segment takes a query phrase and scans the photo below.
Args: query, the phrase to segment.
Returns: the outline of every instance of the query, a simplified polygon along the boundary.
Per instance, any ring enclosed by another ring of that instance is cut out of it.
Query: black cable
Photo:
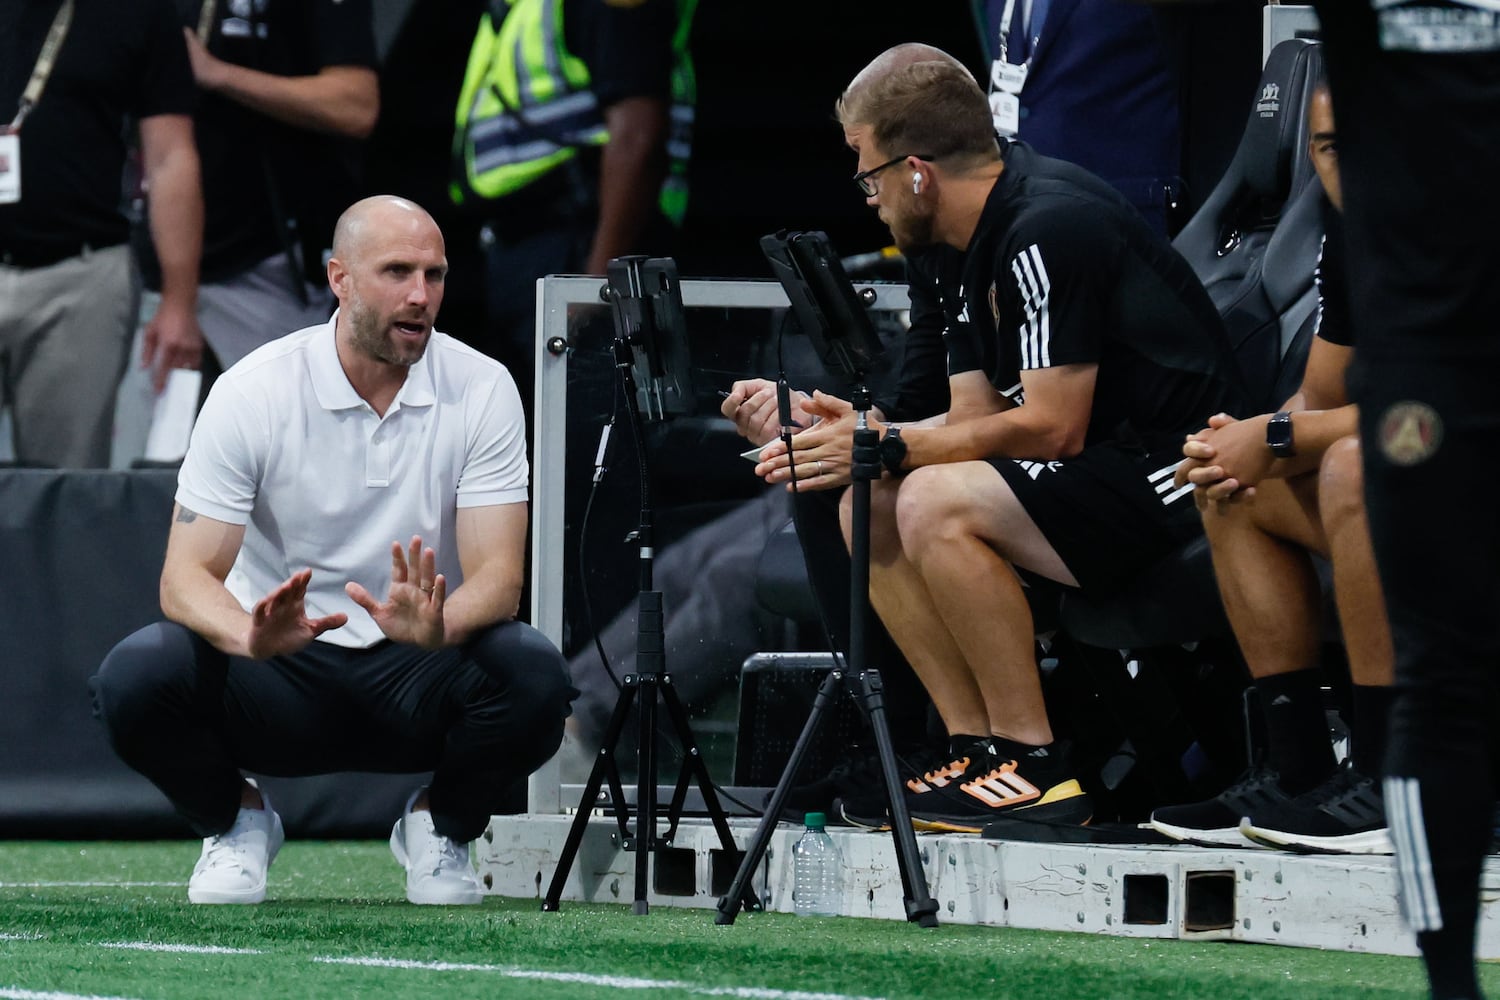
[[[778,379],[778,418],[781,423],[781,439],[786,449],[788,460],[789,481],[793,498],[790,505],[794,532],[798,540],[805,564],[810,565],[812,560],[803,529],[797,498],[798,490],[792,439],[789,388],[784,360],[783,344],[787,322],[791,314],[786,311],[777,329],[776,344]],[[826,612],[815,591],[813,603],[825,641],[836,664],[847,671],[847,652],[838,648]]]
[[[608,470],[607,453],[612,429],[618,418],[623,388],[616,379],[610,420],[603,429],[593,477],[580,528],[579,559],[580,587],[584,624],[591,634],[602,667],[617,690],[622,689],[622,684],[612,667],[598,631],[594,626],[587,582],[587,538],[592,509],[601,481]],[[778,416],[782,423],[781,436],[789,457],[789,471],[793,501],[791,505],[792,521],[805,562],[810,559],[796,499],[798,492],[793,450],[791,442],[793,425],[789,405],[789,386],[784,359],[784,337],[789,314],[783,314],[776,336],[778,379],[778,387],[784,387],[787,405],[778,407]],[[626,406],[626,414],[631,423],[632,435],[641,451],[637,467],[640,475],[641,508],[647,508],[651,496],[643,431],[639,425],[633,408]],[[837,647],[826,612],[821,602],[815,599],[814,604],[825,641],[836,663],[847,665],[847,653]],[[685,759],[685,752],[676,738],[676,733],[659,720],[657,731],[666,750],[678,767]],[[716,793],[751,816],[761,817],[763,810],[729,793],[725,785],[710,781]]]
[[[812,560],[803,530],[797,497],[797,479],[792,444],[792,435],[788,386],[782,351],[782,340],[789,314],[783,314],[783,320],[777,331],[778,401],[778,416],[781,422],[781,439],[787,450],[789,475],[793,500],[791,507],[794,530],[804,557],[804,562],[810,564]],[[848,655],[846,650],[839,649],[833,635],[827,614],[822,603],[814,592],[814,605],[825,641],[836,664],[848,674]],[[895,754],[897,761],[909,770],[915,772],[920,770],[919,766],[902,754]],[[783,387],[787,387],[785,405],[781,397]],[[751,810],[761,816],[761,810]]]
[[[595,468],[581,524],[578,558],[581,602],[585,628],[589,631],[601,665],[617,692],[623,690],[623,684],[613,669],[598,629],[594,625],[591,603],[588,592],[587,551],[588,525],[599,486],[608,470],[608,450],[613,428],[618,418],[625,388],[619,378],[613,381],[611,418],[603,427],[595,461]],[[648,509],[650,494],[649,472],[647,468],[646,443],[642,428],[637,420],[634,408],[626,404],[625,408],[639,453],[637,466],[640,474],[640,505],[643,510]],[[656,732],[676,765],[680,766],[685,759],[685,752],[676,739],[676,734],[659,717]],[[731,795],[719,783],[710,781],[713,788],[727,800],[759,817],[760,811]]]
[[[607,452],[611,432],[618,415],[619,395],[617,384],[612,395],[613,406],[610,418],[603,428],[595,462],[595,470],[580,527],[578,558],[580,589],[584,625],[590,634],[603,669],[617,692],[622,690],[622,684],[612,668],[598,630],[594,624],[589,595],[586,552],[590,517],[599,486],[607,469]]]

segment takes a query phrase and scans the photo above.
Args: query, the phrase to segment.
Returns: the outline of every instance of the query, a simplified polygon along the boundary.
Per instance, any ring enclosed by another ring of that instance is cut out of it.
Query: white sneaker
[[[460,844],[436,833],[429,810],[413,812],[411,807],[420,793],[420,788],[408,801],[404,815],[394,825],[390,840],[393,856],[407,869],[406,894],[410,902],[421,905],[467,905],[481,903],[482,891],[470,862],[470,852],[468,843]]]
[[[262,809],[241,808],[232,827],[226,833],[204,839],[202,852],[188,884],[188,899],[194,904],[255,904],[263,901],[266,893],[267,871],[284,841],[283,824],[262,791]]]

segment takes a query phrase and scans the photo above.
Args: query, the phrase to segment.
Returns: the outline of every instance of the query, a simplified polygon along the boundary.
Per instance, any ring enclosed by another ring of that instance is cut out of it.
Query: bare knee
[[[884,480],[871,483],[870,497],[869,537],[871,557],[881,562],[887,562],[900,552],[900,537],[897,530],[896,516],[897,496],[900,480]],[[854,489],[846,490],[840,501],[839,512],[840,524],[846,548],[852,548],[853,528],[853,507]]]
[[[1325,453],[1319,468],[1319,510],[1325,533],[1331,535],[1354,521],[1363,522],[1365,515],[1361,450],[1358,436],[1350,435],[1335,442]]]
[[[916,553],[941,537],[956,532],[969,532],[969,495],[955,466],[924,466],[913,471],[902,480],[895,506],[895,522],[902,543],[909,554]]]
[[[1204,531],[1212,547],[1226,544],[1249,529],[1257,529],[1255,506],[1250,502],[1239,500],[1208,504],[1201,507],[1201,517]]]

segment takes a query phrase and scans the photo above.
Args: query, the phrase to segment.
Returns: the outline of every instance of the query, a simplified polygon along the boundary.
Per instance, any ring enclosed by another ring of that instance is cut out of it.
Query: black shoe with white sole
[[[1240,820],[1292,799],[1281,787],[1277,773],[1269,768],[1255,767],[1245,772],[1238,781],[1214,798],[1198,802],[1157,808],[1151,815],[1150,826],[1158,832],[1175,840],[1202,845],[1246,848],[1254,846],[1240,832]]]

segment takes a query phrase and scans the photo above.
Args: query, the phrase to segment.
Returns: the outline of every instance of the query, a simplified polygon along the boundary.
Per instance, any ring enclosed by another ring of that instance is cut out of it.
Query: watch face
[[[892,473],[898,472],[907,452],[906,442],[900,437],[899,429],[893,427],[882,439],[880,443],[880,452],[882,463]]]
[[[1286,456],[1291,454],[1293,449],[1293,434],[1292,425],[1289,415],[1277,414],[1267,423],[1266,438],[1268,447],[1279,456]]]

